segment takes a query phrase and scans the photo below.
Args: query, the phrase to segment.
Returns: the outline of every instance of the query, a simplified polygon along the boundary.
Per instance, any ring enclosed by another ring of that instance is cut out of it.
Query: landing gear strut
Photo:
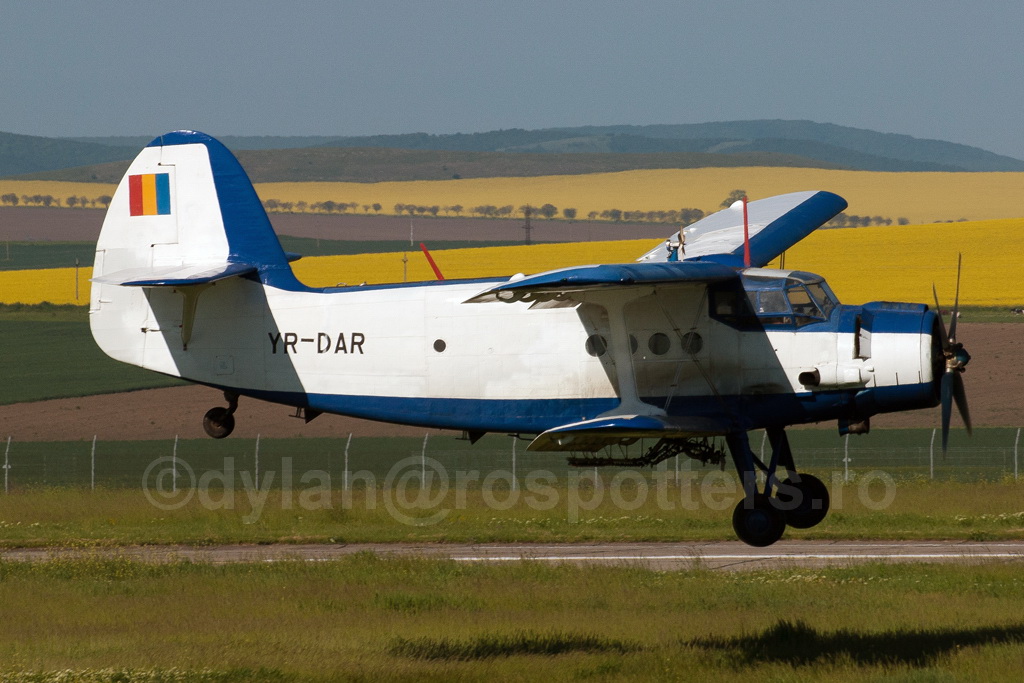
[[[238,394],[225,391],[224,396],[228,403],[228,407],[213,407],[204,415],[203,424],[205,432],[212,438],[221,439],[226,437],[232,433],[235,423],[233,415],[238,406]]]
[[[797,473],[785,431],[781,428],[771,428],[766,431],[772,447],[772,458],[767,466],[752,452],[746,432],[736,432],[725,437],[744,488],[744,499],[738,503],[733,514],[733,527],[738,537],[747,544],[758,547],[768,546],[780,539],[787,525],[797,528],[810,528],[822,521],[828,512],[829,496],[827,488],[821,480],[811,475]],[[756,475],[758,470],[765,472],[764,490],[758,490]],[[786,475],[784,479],[779,479],[777,472],[780,467]]]

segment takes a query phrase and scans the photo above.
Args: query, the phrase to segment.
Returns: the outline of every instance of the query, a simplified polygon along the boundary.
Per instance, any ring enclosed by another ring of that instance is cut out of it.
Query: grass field
[[[596,486],[593,469],[567,468],[561,457],[543,453],[520,461],[513,490],[508,454],[436,445],[425,463],[431,486],[420,488],[421,463],[417,439],[358,439],[347,475],[342,462],[345,440],[263,440],[258,469],[250,440],[217,445],[208,440],[180,442],[173,464],[171,442],[100,442],[95,466],[98,489],[90,490],[90,443],[14,443],[10,453],[10,495],[0,495],[0,546],[90,545],[380,542],[555,542],[732,540],[731,512],[743,495],[731,467],[724,471],[681,464],[680,470],[602,470]],[[818,466],[805,450],[797,450],[800,467],[817,475],[831,488],[832,510],[824,522],[811,530],[787,530],[787,539],[1024,539],[1024,483],[1003,472],[981,481],[957,481],[957,454],[952,452],[938,480],[928,480],[928,468],[890,462],[887,468],[854,451],[850,481],[844,481],[843,467]],[[170,486],[172,466],[179,473],[174,489]]]
[[[667,573],[634,568],[587,568],[526,562],[489,565],[359,556],[337,562],[216,565],[189,563],[147,565],[125,559],[55,560],[38,564],[0,563],[0,595],[5,617],[0,624],[0,676],[6,681],[203,681],[476,680],[895,681],[1018,680],[1024,661],[1024,580],[1016,566],[886,566],[719,574],[699,569]]]
[[[93,340],[87,323],[87,310],[83,307],[34,307],[19,310],[17,306],[0,307],[0,337],[4,344],[3,380],[0,384],[0,405],[62,397],[87,395],[156,387],[180,385],[182,381],[169,378],[112,360],[100,351]]]

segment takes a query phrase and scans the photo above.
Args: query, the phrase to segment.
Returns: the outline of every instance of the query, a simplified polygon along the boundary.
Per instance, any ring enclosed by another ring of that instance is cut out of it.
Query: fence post
[[[849,445],[849,432],[844,437],[844,457],[843,461],[844,465],[844,483],[849,483],[849,463],[850,461],[848,453]]]
[[[513,491],[517,490],[516,469],[516,443],[519,437],[515,436],[512,436],[512,489]]]
[[[929,467],[930,475],[930,479],[934,479],[934,446],[935,438],[937,430],[933,428],[933,432],[931,437],[930,448],[930,463]]]
[[[258,432],[257,437],[255,444],[254,460],[255,474],[255,482],[256,490],[259,491],[260,490],[259,467],[259,455],[260,435]]]
[[[343,485],[343,490],[349,490],[349,450],[352,439],[352,433],[349,433],[344,453],[344,462]]]
[[[9,494],[8,481],[8,473],[10,469],[9,460],[9,453],[11,442],[11,436],[9,436],[7,442],[5,453],[5,457],[3,469],[4,469],[4,481],[5,495]]]
[[[172,453],[172,493],[176,494],[177,492],[176,480],[178,475],[177,470],[177,462],[176,458],[178,443],[178,436],[176,433]]]
[[[95,487],[95,465],[96,445],[97,437],[95,434],[92,442],[91,455],[91,491],[94,491]]]
[[[426,433],[424,438],[421,455],[421,487],[426,488],[426,464],[425,462],[427,445],[429,437],[429,433]]]
[[[1021,428],[1018,428],[1016,435],[1014,446],[1014,479],[1017,480],[1018,476],[1018,446],[1021,432]]]

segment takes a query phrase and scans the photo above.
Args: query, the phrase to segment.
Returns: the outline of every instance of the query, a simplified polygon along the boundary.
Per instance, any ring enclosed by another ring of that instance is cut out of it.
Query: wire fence
[[[652,468],[571,467],[562,454],[527,452],[528,441],[492,434],[475,445],[455,437],[437,435],[420,438],[376,438],[347,436],[339,438],[188,440],[119,441],[21,442],[8,438],[0,442],[2,450],[3,494],[44,487],[125,488],[168,486],[253,486],[264,488],[317,484],[343,488],[389,485],[397,482],[446,480],[471,485],[499,481],[514,488],[531,477],[542,476],[557,482],[586,471],[604,479],[632,469],[644,476],[665,475],[677,478],[687,473],[715,470],[687,457],[678,455]],[[1020,474],[1021,429],[1013,428],[976,430],[973,440],[958,434],[945,454],[937,430],[886,430],[862,436],[841,438],[824,430],[792,430],[790,440],[798,469],[851,480],[864,473],[881,471],[896,479],[928,479],[970,481],[1017,480]],[[750,434],[752,449],[767,460],[771,448],[758,431]],[[633,445],[627,454],[634,457],[653,442]],[[732,473],[731,460],[727,457],[720,468]],[[164,482],[154,482],[155,477],[170,477]]]

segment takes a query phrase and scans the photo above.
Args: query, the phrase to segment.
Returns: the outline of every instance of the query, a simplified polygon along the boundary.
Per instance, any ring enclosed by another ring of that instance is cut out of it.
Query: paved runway
[[[362,552],[372,552],[383,556],[445,558],[462,562],[507,562],[527,560],[562,563],[644,566],[656,570],[704,569],[725,571],[806,567],[846,566],[866,562],[906,563],[915,562],[953,562],[958,563],[1011,562],[1024,564],[1024,541],[986,542],[952,541],[809,541],[783,540],[768,548],[754,548],[738,542],[549,544],[372,544],[314,545],[160,546],[78,549],[0,549],[0,561],[41,561],[53,558],[80,557],[124,557],[153,562],[193,561],[215,563],[283,561],[287,560],[326,561]]]

